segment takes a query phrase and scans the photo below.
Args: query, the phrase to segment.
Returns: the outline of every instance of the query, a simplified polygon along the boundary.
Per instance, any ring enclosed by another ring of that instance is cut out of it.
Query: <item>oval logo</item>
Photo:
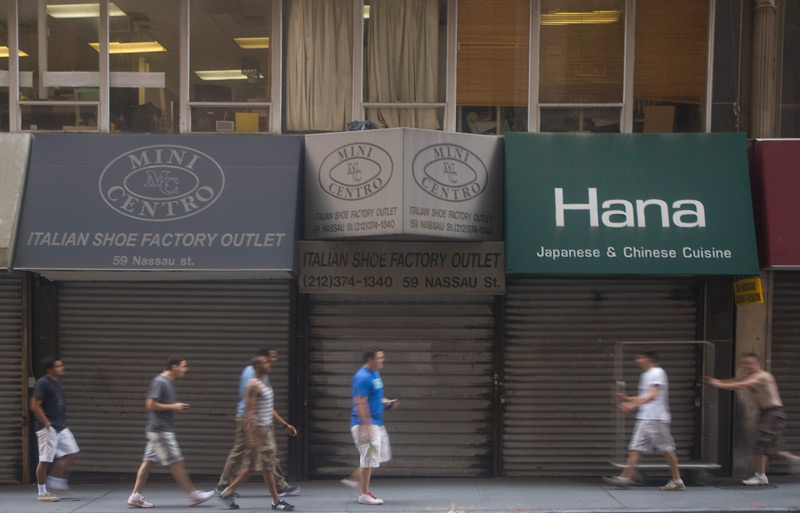
[[[190,217],[210,207],[219,197],[225,185],[225,177],[221,166],[207,154],[188,147],[172,145],[155,145],[135,149],[118,156],[107,165],[100,176],[99,189],[104,202],[117,212],[128,217],[145,221],[170,221]]]
[[[377,193],[389,183],[393,172],[393,163],[391,157],[387,151],[375,145],[367,143],[355,143],[338,148],[325,157],[319,169],[319,184],[326,193],[336,198],[351,201],[361,200]]]
[[[415,156],[412,165],[413,177],[418,186],[433,197],[452,202],[459,202],[472,199],[481,194],[486,188],[488,177],[486,166],[473,152],[461,146],[450,144],[438,144],[421,149]]]

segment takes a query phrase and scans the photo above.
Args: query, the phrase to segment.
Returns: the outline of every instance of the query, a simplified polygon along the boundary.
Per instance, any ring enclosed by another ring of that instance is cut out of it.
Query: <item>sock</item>
[[[675,480],[673,481],[677,484],[683,484],[683,480],[681,479],[677,479],[679,480]]]
[[[37,484],[38,490],[38,494],[40,495],[44,495],[46,492],[47,494],[46,486],[45,484]]]

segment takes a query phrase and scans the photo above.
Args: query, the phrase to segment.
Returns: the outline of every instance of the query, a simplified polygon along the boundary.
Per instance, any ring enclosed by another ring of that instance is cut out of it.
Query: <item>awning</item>
[[[797,199],[800,195],[800,140],[757,140],[754,147],[752,176],[761,266],[765,268],[800,268],[800,229],[797,221],[800,217],[800,204]]]
[[[28,161],[31,138],[30,134],[0,134],[0,186],[0,269],[8,269],[10,265],[10,258],[15,240],[18,216],[24,187],[25,173]]]
[[[289,136],[237,135],[202,135],[191,136],[42,134],[34,138],[16,248],[12,264],[15,269],[34,271],[56,279],[79,270],[84,279],[197,279],[202,272],[204,277],[281,277],[293,272],[299,168],[303,139]]]
[[[505,135],[506,243],[507,273],[698,275],[717,274],[750,275],[759,273],[748,171],[746,135],[742,134],[545,134],[510,133]]]

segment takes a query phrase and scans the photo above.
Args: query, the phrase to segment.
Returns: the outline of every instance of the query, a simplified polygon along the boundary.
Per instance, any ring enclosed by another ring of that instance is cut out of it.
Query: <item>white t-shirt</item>
[[[641,405],[638,410],[636,418],[640,420],[655,420],[659,421],[670,422],[671,418],[668,401],[669,397],[669,391],[668,378],[666,372],[660,367],[654,367],[641,374],[638,391],[639,396],[647,396],[652,386],[658,386],[659,390],[658,394],[655,399]]]

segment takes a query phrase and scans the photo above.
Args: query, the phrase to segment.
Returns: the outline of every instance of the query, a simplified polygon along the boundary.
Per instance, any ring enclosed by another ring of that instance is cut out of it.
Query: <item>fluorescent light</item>
[[[84,3],[82,4],[60,5],[47,5],[47,14],[54,18],[98,18],[100,14],[100,7],[99,3]],[[109,3],[109,16],[113,17],[126,16],[126,14],[117,6],[113,3]]]
[[[370,17],[370,5],[364,5],[363,8],[363,18],[365,19],[369,19]]]
[[[236,69],[234,70],[209,70],[195,71],[194,73],[201,79],[206,81],[219,80],[242,80],[250,78],[243,74],[241,69]],[[259,73],[259,79],[266,78],[261,74]]]
[[[9,48],[6,46],[0,46],[0,58],[8,58],[10,54]],[[28,54],[21,50],[19,50],[19,54],[18,52],[19,57],[25,57],[29,56]]]
[[[167,51],[161,44],[156,41],[151,41],[147,42],[109,42],[109,54],[151,53],[156,52],[163,52]],[[89,43],[90,46],[99,52],[100,47],[99,43]]]
[[[240,38],[234,38],[234,41],[243,49],[265,49],[269,48],[269,37],[242,37]]]
[[[615,23],[619,21],[621,14],[620,10],[595,10],[597,11],[577,12],[555,12],[541,15],[540,25],[562,25],[585,24],[606,24]]]

